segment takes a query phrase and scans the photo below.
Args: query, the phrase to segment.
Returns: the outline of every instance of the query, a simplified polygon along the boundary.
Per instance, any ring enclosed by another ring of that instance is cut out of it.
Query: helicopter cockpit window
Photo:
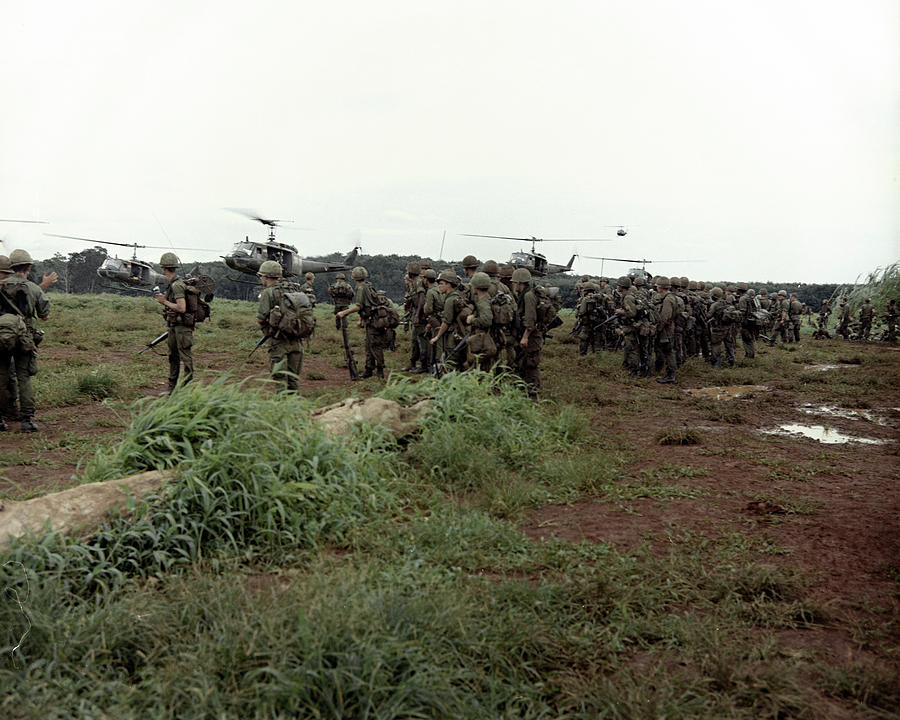
[[[254,249],[253,243],[243,241],[235,244],[233,247],[231,254],[235,256],[252,256]]]

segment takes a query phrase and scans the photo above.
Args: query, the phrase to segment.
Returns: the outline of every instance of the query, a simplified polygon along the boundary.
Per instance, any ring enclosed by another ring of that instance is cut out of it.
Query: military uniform
[[[793,342],[800,342],[800,327],[802,320],[803,306],[793,293],[788,303],[788,312],[791,325],[789,334]]]
[[[898,313],[896,309],[894,300],[889,300],[886,307],[884,318],[886,325],[886,334],[885,339],[890,342],[896,341],[896,334]]]
[[[15,273],[2,281],[5,298],[13,297],[22,304],[17,306],[20,313],[29,332],[25,344],[9,352],[0,351],[0,407],[5,411],[14,404],[15,399],[8,396],[12,373],[15,372],[18,392],[19,410],[22,421],[22,430],[32,431],[37,429],[32,420],[35,413],[35,405],[32,378],[38,371],[37,352],[34,342],[34,327],[33,322],[35,318],[45,319],[49,316],[50,304],[46,296],[39,286],[20,274]],[[4,299],[0,308],[0,314],[11,314],[12,310]],[[15,249],[9,258],[14,262],[17,258]],[[6,429],[0,416],[0,429]]]
[[[521,291],[517,293],[517,339],[519,346],[519,353],[516,366],[517,373],[528,386],[530,397],[536,398],[542,388],[540,369],[540,360],[544,339],[542,331],[538,326],[537,309],[537,299],[534,292],[530,287],[531,279],[530,272],[524,268],[517,268],[514,272],[512,278],[513,283],[524,283]],[[520,346],[524,337],[527,330],[528,336],[525,347]]]
[[[426,341],[437,334],[440,327],[445,297],[440,291],[435,283],[426,290],[422,312],[425,323],[425,333]],[[426,347],[426,367],[431,368],[435,360],[440,358],[440,348],[429,343]]]
[[[311,306],[314,308],[317,303],[314,288],[314,283],[315,277],[313,273],[306,273],[305,278],[305,283],[300,288],[300,292],[304,293],[309,301]]]
[[[332,285],[328,289],[329,294],[334,304],[334,315],[348,308],[355,295],[353,287],[345,280],[343,274],[340,274]],[[346,318],[339,318],[335,317],[335,323],[336,329],[341,330],[342,326],[346,328]]]
[[[840,309],[839,324],[836,332],[841,335],[845,340],[849,338],[850,332],[850,324],[852,320],[852,315],[850,306],[846,299],[841,301]]]
[[[268,337],[268,354],[270,370],[273,379],[284,384],[285,390],[299,390],[299,377],[302,367],[303,354],[302,341],[299,337],[291,337],[270,327],[268,321],[272,309],[281,304],[283,293],[295,291],[297,285],[280,280],[277,284],[266,287],[261,292],[258,304],[257,319]]]
[[[737,289],[738,293],[738,300],[737,304],[741,314],[740,335],[746,359],[751,359],[755,358],[755,345],[757,326],[756,316],[754,314],[759,308],[754,297],[747,292],[746,283],[738,283]]]
[[[167,342],[169,364],[168,387],[169,391],[174,390],[181,375],[184,385],[192,380],[194,369],[192,353],[193,340],[194,318],[190,313],[178,313],[167,307],[163,312],[169,332]],[[174,303],[181,299],[186,299],[186,288],[184,280],[176,277],[168,284],[165,294],[166,301]],[[183,376],[180,372],[183,365]]]
[[[363,377],[371,377],[374,371],[378,377],[383,377],[385,364],[384,353],[390,344],[390,334],[386,328],[375,328],[372,322],[373,312],[378,305],[376,290],[370,282],[366,281],[357,285],[356,303],[360,308],[359,312],[365,326],[365,343],[366,357]]]
[[[489,371],[496,360],[498,348],[492,333],[493,321],[493,311],[489,294],[490,280],[486,273],[480,272],[474,274],[469,284],[472,290],[474,311],[467,319],[467,323],[470,329],[467,344],[467,367],[474,367],[476,363],[481,370]],[[482,295],[478,293],[484,291]]]
[[[670,292],[661,292],[662,298],[659,314],[659,320],[657,330],[658,351],[665,363],[666,369],[666,376],[657,379],[658,382],[675,383],[675,372],[677,364],[674,345],[675,339],[675,328],[676,316],[680,311],[676,296]],[[667,278],[661,276],[658,283],[661,290],[668,290],[671,286]]]
[[[869,298],[866,298],[859,311],[860,327],[860,335],[864,340],[868,340],[871,332],[872,323],[874,316],[874,309]]]

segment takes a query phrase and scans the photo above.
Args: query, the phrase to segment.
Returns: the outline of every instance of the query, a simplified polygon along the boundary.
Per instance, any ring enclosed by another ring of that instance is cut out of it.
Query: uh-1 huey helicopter
[[[102,278],[119,284],[125,288],[142,292],[153,292],[144,288],[168,284],[165,276],[155,270],[151,264],[136,258],[136,249],[142,248],[173,250],[208,251],[207,249],[161,246],[150,246],[133,243],[124,243],[50,233],[45,233],[47,236],[85,241],[85,242],[130,247],[133,251],[131,259],[121,259],[117,257],[107,257],[97,270],[97,275]]]
[[[247,235],[244,241],[237,242],[229,254],[223,256],[225,264],[231,269],[251,275],[256,275],[263,261],[274,260],[280,263],[285,277],[300,276],[308,272],[317,273],[346,271],[352,270],[360,247],[354,247],[341,263],[331,263],[311,260],[300,257],[296,247],[275,240],[275,228],[290,221],[265,218],[252,211],[228,207],[229,211],[237,213],[269,227],[269,235],[265,242],[251,241]]]
[[[571,243],[592,242],[605,242],[612,241],[612,239],[580,239],[521,237],[516,237],[460,233],[464,236],[472,237],[492,238],[525,242],[531,242],[531,251],[512,252],[508,263],[516,268],[522,267],[527,269],[535,276],[542,276],[571,271],[575,258],[578,254],[573,254],[566,265],[562,265],[548,262],[546,256],[535,251],[535,242],[567,242]],[[606,226],[619,228],[617,234],[622,236],[628,232],[621,226]]]
[[[655,261],[647,259],[629,259],[605,257],[582,255],[581,257],[588,259],[601,260],[601,275],[603,272],[603,263],[607,261],[613,262],[636,263],[640,263],[641,267],[633,267],[629,269],[627,275],[632,279],[639,276],[643,277],[648,281],[652,279],[652,274],[644,268],[647,264]],[[702,260],[663,260],[654,262],[660,263],[674,263],[672,262],[684,263],[705,262]]]

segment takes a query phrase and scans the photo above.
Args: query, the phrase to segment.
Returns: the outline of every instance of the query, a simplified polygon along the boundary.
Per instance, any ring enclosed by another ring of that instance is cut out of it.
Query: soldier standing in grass
[[[458,366],[462,364],[459,360],[459,352],[453,357],[448,357],[464,335],[460,332],[465,321],[467,305],[463,291],[459,289],[459,278],[452,269],[444,269],[438,278],[438,288],[443,296],[443,305],[441,315],[441,323],[436,334],[431,338],[430,343],[434,346],[436,358],[451,361],[453,366]]]
[[[384,351],[388,347],[390,340],[387,329],[374,327],[371,318],[374,310],[379,305],[375,288],[368,280],[368,272],[363,266],[357,266],[351,271],[351,276],[356,284],[356,303],[338,313],[337,317],[341,319],[352,313],[360,313],[360,325],[365,328],[366,338],[365,342],[366,354],[365,369],[360,378],[370,378],[374,374],[379,378],[384,378]]]
[[[35,409],[34,393],[31,379],[38,371],[36,346],[41,334],[36,332],[33,323],[35,318],[48,319],[50,311],[50,304],[41,287],[28,280],[33,260],[25,250],[14,249],[8,259],[11,274],[0,282],[0,314],[10,319],[18,315],[17,323],[26,329],[16,341],[15,346],[8,350],[0,350],[0,406],[5,413],[15,400],[7,396],[11,374],[16,373],[20,418],[20,431],[25,432],[34,432],[38,429],[33,420]],[[9,429],[0,414],[0,432]]]
[[[334,305],[335,325],[337,330],[341,330],[342,326],[346,328],[346,320],[342,318],[338,318],[337,314],[348,307],[353,299],[355,294],[351,285],[345,281],[345,273],[337,273],[335,282],[329,287],[328,291]]]
[[[517,301],[518,312],[517,335],[519,347],[517,361],[516,372],[528,386],[529,397],[536,400],[542,388],[540,370],[541,351],[543,344],[543,334],[537,326],[537,299],[531,288],[532,277],[529,270],[525,268],[515,268],[511,278]]]
[[[180,374],[185,385],[192,380],[194,367],[192,354],[194,319],[186,310],[186,286],[182,278],[177,277],[177,272],[180,262],[175,254],[168,252],[162,255],[160,262],[162,272],[168,283],[165,293],[156,294],[156,301],[164,306],[163,316],[168,327],[168,336],[167,341],[169,365],[168,386],[165,393],[170,393],[176,388]],[[181,376],[181,366],[185,371]]]
[[[868,341],[870,336],[872,323],[874,316],[874,308],[871,304],[870,298],[865,298],[864,302],[859,311],[860,326],[860,335],[862,339]]]
[[[423,283],[426,290],[422,313],[425,323],[425,367],[430,373],[435,359],[439,359],[436,346],[430,343],[430,339],[436,335],[440,327],[444,301],[444,296],[438,288],[436,271],[428,267],[422,274]]]
[[[746,359],[755,359],[755,344],[757,323],[755,313],[758,308],[755,302],[755,298],[751,295],[746,282],[738,282],[736,286],[737,304],[741,314],[740,329],[740,335]]]
[[[311,272],[307,272],[304,277],[305,283],[301,286],[300,291],[306,295],[312,307],[314,308],[317,302],[314,290],[314,285],[315,275]]]
[[[662,276],[658,279],[657,284],[661,297],[661,305],[659,313],[659,322],[656,335],[657,335],[658,350],[665,362],[666,372],[664,377],[657,378],[657,382],[664,383],[675,383],[675,377],[676,361],[674,344],[675,328],[675,321],[679,308],[675,296],[670,292],[671,284],[669,278]]]
[[[257,316],[257,321],[263,332],[268,338],[268,353],[270,369],[273,380],[281,382],[286,390],[296,392],[299,388],[299,377],[302,367],[303,354],[301,338],[291,336],[269,325],[272,309],[282,304],[282,295],[297,286],[283,282],[283,267],[276,261],[269,260],[262,263],[258,275],[264,287],[259,298]]]
[[[490,370],[497,358],[498,349],[492,334],[493,318],[493,311],[489,292],[491,288],[491,279],[485,272],[476,272],[471,276],[470,285],[474,302],[474,312],[466,317],[466,322],[470,329],[468,341],[467,367],[474,367],[476,363],[480,369],[486,372]]]
[[[839,313],[839,323],[837,331],[846,341],[849,337],[850,331],[850,324],[853,320],[853,318],[850,307],[846,297],[841,298]]]
[[[890,299],[887,303],[884,319],[886,324],[886,340],[890,342],[896,341],[896,333],[898,312],[894,300]]]
[[[803,304],[799,302],[798,298],[796,293],[791,293],[788,307],[789,317],[791,325],[788,332],[791,342],[800,342],[800,327],[802,319],[803,308]]]

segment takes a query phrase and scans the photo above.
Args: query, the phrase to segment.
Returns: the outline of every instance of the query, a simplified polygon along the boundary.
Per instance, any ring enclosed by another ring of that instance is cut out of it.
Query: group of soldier
[[[876,317],[876,312],[870,298],[865,298],[858,312],[858,320],[855,320],[849,304],[846,297],[842,297],[838,309],[838,320],[835,332],[846,340],[850,339],[868,341],[872,338],[873,323]],[[887,302],[883,317],[885,327],[882,338],[890,343],[897,340],[897,322],[898,314],[895,302],[892,298]],[[819,339],[828,339],[832,337],[828,329],[829,318],[832,312],[830,300],[823,300],[817,320],[817,326],[813,336]]]
[[[801,318],[808,309],[784,289],[770,296],[763,289],[758,295],[743,282],[721,288],[683,277],[638,277],[596,280],[584,275],[576,285],[578,296],[575,329],[581,355],[601,349],[623,349],[623,366],[633,377],[651,377],[656,371],[658,383],[675,383],[675,371],[690,357],[701,356],[715,367],[735,366],[737,338],[741,340],[746,359],[755,357],[757,341],[789,343],[799,341]],[[411,351],[406,373],[438,373],[475,367],[487,371],[510,371],[520,376],[532,398],[541,393],[541,352],[549,330],[561,323],[556,314],[562,304],[558,288],[535,286],[529,269],[487,261],[481,263],[471,254],[462,259],[463,278],[449,267],[437,272],[427,260],[409,262],[406,268],[405,322],[411,333]],[[0,348],[0,432],[9,428],[4,419],[20,419],[21,431],[35,432],[32,377],[37,371],[36,348],[42,333],[34,328],[34,318],[49,318],[50,306],[44,290],[56,281],[56,274],[45,275],[40,285],[28,280],[33,261],[25,250],[14,250],[8,258],[0,254],[0,318],[23,325],[25,339],[12,350]],[[364,267],[358,266],[351,271],[352,286],[341,272],[327,290],[334,306],[335,327],[346,334],[348,315],[358,314],[365,333],[365,368],[360,378],[385,377],[385,351],[394,348],[399,318],[384,293],[374,288]],[[297,390],[303,355],[302,337],[271,327],[272,312],[289,292],[298,294],[309,308],[315,307],[314,274],[307,273],[303,285],[287,281],[278,261],[263,262],[258,273],[262,286],[256,319],[268,346],[270,372],[287,390]],[[167,394],[193,378],[193,330],[197,319],[189,307],[186,280],[178,276],[179,259],[168,251],[159,262],[168,283],[165,292],[157,294],[167,326],[169,368]],[[868,297],[860,308],[857,338],[868,340],[875,312]],[[845,297],[841,302],[837,333],[848,338],[853,317]],[[897,313],[892,299],[886,308],[887,340],[896,339]],[[819,314],[816,336],[826,336],[830,305],[825,301]]]

